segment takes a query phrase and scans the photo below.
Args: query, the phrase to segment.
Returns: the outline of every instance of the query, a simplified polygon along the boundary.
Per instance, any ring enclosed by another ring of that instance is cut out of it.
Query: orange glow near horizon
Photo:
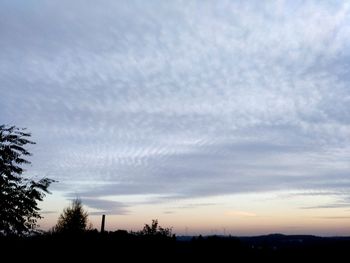
[[[350,213],[342,208],[304,208],[308,206],[312,207],[315,203],[319,204],[322,197],[325,204],[330,197],[291,195],[285,192],[232,195],[198,199],[169,201],[156,204],[141,204],[130,206],[126,215],[106,215],[106,229],[110,231],[121,229],[136,231],[141,230],[144,224],[150,223],[152,219],[158,219],[160,225],[164,227],[172,227],[175,234],[180,235],[210,235],[214,234],[239,235],[257,235],[273,233],[294,234],[308,234],[328,236],[350,235]],[[60,212],[43,213],[44,219],[40,221],[41,228],[46,230],[51,228],[56,222]],[[52,198],[43,204],[47,211],[50,205],[50,201],[56,200],[56,207],[60,206],[59,212],[69,204],[69,200],[61,203],[56,199]],[[90,215],[89,220],[95,229],[100,229],[101,215]],[[85,208],[90,212],[95,212],[91,208]]]

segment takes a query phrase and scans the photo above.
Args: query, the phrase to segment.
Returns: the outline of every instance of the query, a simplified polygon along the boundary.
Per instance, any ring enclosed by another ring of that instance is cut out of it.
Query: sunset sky
[[[171,227],[178,234],[217,234],[250,235],[272,233],[334,235],[350,235],[350,1],[225,1],[170,1],[14,0],[0,0],[0,123],[29,128],[36,145],[30,147],[32,165],[26,167],[26,177],[37,178],[48,177],[58,181],[50,186],[51,192],[40,205],[44,219],[40,221],[41,228],[48,229],[55,224],[60,212],[74,198],[79,197],[89,212],[91,222],[98,229],[102,213],[106,215],[107,230],[125,229],[136,230],[157,217],[161,226]]]

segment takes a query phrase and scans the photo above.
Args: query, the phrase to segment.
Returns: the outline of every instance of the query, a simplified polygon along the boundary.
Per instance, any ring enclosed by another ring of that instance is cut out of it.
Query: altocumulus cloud
[[[350,50],[350,11],[348,3],[337,1],[222,1],[218,3],[209,1],[65,1],[3,1],[0,5],[0,89],[0,122],[30,128],[37,144],[29,173],[49,176],[60,181],[68,194],[79,193],[91,208],[97,207],[117,213],[125,213],[123,204],[108,201],[102,204],[104,195],[156,194],[178,198],[188,198],[236,193],[281,190],[343,191],[350,188],[349,168],[350,111],[349,68]]]

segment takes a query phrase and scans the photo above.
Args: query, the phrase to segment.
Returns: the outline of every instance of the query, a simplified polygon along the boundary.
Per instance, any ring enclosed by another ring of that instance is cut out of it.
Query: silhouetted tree
[[[27,144],[36,144],[28,138],[32,135],[23,129],[11,126],[0,125],[0,235],[8,235],[12,234],[21,235],[31,232],[37,227],[37,220],[41,218],[37,204],[38,201],[42,201],[45,193],[49,193],[48,188],[54,180],[46,178],[36,181],[22,177],[23,170],[22,164],[30,164],[30,162],[24,158],[31,155],[26,149]]]
[[[142,231],[139,232],[140,235],[149,236],[155,236],[168,237],[172,237],[172,229],[170,228],[164,228],[159,226],[158,224],[158,220],[156,219],[154,220],[152,220],[152,224],[151,225],[145,224],[145,225]]]
[[[64,209],[62,214],[61,214],[55,227],[54,228],[54,232],[62,233],[67,234],[77,234],[82,233],[87,230],[88,217],[88,213],[84,210],[81,200],[77,199],[76,199],[74,200],[73,200],[70,206]]]

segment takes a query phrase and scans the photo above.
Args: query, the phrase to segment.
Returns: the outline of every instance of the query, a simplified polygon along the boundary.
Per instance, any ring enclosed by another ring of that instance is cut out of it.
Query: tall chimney
[[[103,213],[102,217],[101,228],[101,233],[103,233],[105,229],[105,216]]]

